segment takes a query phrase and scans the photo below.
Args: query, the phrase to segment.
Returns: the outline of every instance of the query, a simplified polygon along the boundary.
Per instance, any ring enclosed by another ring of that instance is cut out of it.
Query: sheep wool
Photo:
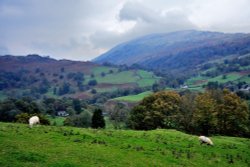
[[[210,138],[209,138],[205,136],[199,136],[199,140],[201,143],[202,144],[213,145],[213,143]]]
[[[32,116],[29,120],[29,125],[31,129],[33,126],[33,125],[38,124],[40,123],[39,118],[38,116]]]

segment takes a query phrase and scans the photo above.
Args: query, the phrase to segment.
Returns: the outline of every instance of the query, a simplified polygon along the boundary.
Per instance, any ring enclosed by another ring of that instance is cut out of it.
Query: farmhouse
[[[70,115],[65,111],[59,111],[58,110],[57,115],[60,116],[65,117]]]

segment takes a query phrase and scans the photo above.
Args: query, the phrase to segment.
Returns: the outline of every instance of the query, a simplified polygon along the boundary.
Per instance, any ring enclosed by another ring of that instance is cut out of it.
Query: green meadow
[[[113,88],[118,88],[120,84],[134,84],[140,87],[144,87],[151,86],[161,78],[156,76],[152,73],[154,72],[150,72],[142,70],[134,70],[118,71],[118,69],[117,68],[109,67],[96,67],[92,69],[92,74],[94,74],[94,77],[89,76],[85,76],[85,80],[84,83],[87,84],[89,80],[95,79],[96,80],[98,84],[112,84],[113,86]],[[99,92],[111,91],[114,89],[106,88],[97,88],[98,93]]]
[[[153,93],[151,91],[147,91],[136,95],[132,95],[124,96],[113,99],[114,100],[123,101],[136,102],[140,101],[145,97]]]
[[[49,126],[36,126],[30,130],[26,124],[0,123],[0,167],[42,167],[46,166],[57,167],[94,167],[98,166],[111,167],[125,167],[130,166],[134,167],[155,166],[159,167],[174,166],[178,167],[182,166],[203,167],[208,166],[213,167],[217,166],[221,167],[236,166],[241,167],[250,166],[250,140],[245,138],[230,137],[222,136],[211,136],[215,146],[200,145],[197,136],[187,134],[174,130],[163,130],[161,129],[150,131],[116,130],[99,130],[69,127]]]

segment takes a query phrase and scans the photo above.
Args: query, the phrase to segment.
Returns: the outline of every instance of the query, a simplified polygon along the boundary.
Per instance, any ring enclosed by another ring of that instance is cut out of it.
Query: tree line
[[[18,99],[10,98],[0,102],[0,121],[5,122],[9,122],[28,123],[28,119],[32,116],[36,115],[39,116],[41,124],[48,125],[54,123],[49,121],[49,117],[54,117],[58,115],[58,112],[63,111],[69,114],[65,120],[64,125],[70,126],[83,127],[104,128],[105,124],[104,117],[102,111],[97,107],[93,107],[88,106],[86,102],[82,100],[66,98],[62,99],[46,98],[39,102],[35,101],[28,97]]]
[[[140,104],[133,108],[128,119],[128,127],[137,130],[150,130],[158,128],[171,128],[184,131],[189,133],[203,135],[207,135],[216,134],[234,136],[249,136],[250,128],[250,116],[247,103],[234,93],[227,90],[207,90],[206,92],[197,94],[189,92],[181,95],[173,91],[164,91],[158,92],[143,99]]]

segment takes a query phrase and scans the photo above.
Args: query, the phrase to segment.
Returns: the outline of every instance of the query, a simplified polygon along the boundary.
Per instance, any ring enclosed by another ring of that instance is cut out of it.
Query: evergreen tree
[[[96,129],[99,128],[105,128],[105,121],[103,116],[102,111],[101,109],[96,109],[93,114],[92,119],[92,123],[91,127]]]

